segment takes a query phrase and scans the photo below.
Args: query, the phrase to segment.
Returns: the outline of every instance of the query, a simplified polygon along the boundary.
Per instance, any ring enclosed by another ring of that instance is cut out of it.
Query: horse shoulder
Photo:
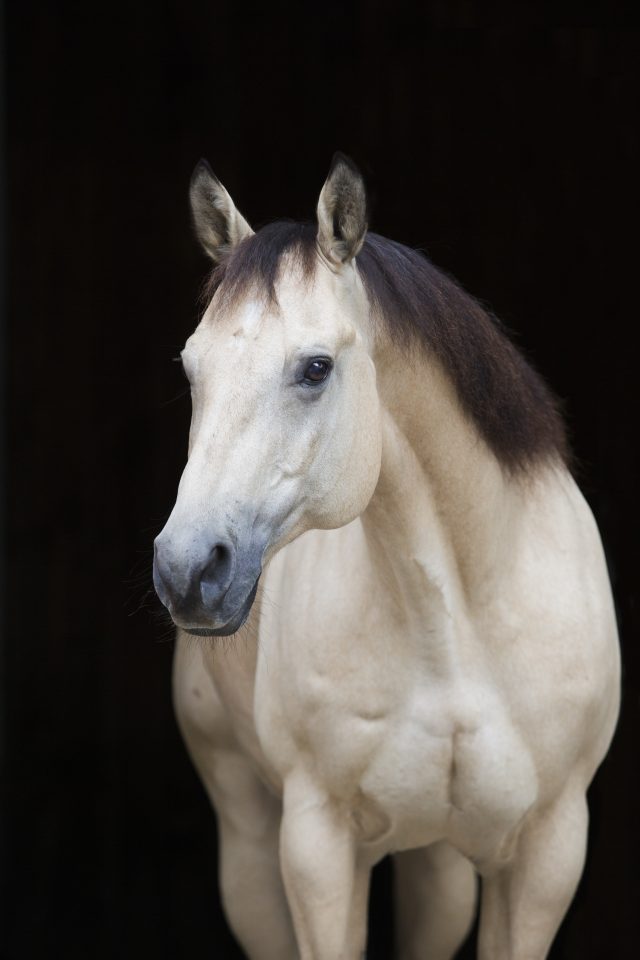
[[[611,740],[618,712],[620,663],[615,616],[604,555],[597,527],[587,504],[570,476],[554,471],[530,502],[518,553],[512,559],[503,586],[483,617],[483,631],[487,637],[491,661],[512,713],[537,757],[538,769],[551,769],[561,778],[568,763],[584,767],[588,782]]]

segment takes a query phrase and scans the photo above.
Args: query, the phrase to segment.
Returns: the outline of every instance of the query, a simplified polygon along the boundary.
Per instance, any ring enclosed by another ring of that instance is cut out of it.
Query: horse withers
[[[274,223],[254,233],[205,162],[196,167],[190,191],[196,232],[214,264],[203,318],[181,354],[194,402],[187,461],[173,511],[156,544],[153,579],[178,629],[174,684],[176,712],[186,743],[219,818],[221,893],[229,923],[250,960],[357,960],[365,949],[369,876],[374,863],[393,853],[397,946],[399,960],[446,960],[454,955],[473,923],[478,875],[482,880],[479,950],[481,960],[539,960],[546,956],[583,870],[587,829],[586,790],[610,743],[619,707],[619,653],[607,570],[595,522],[568,471],[563,426],[551,393],[484,309],[420,254],[367,231],[365,188],[359,172],[338,154],[320,194],[316,224]]]

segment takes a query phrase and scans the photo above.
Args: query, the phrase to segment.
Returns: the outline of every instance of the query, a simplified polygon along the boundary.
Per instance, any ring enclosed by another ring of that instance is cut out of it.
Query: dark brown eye
[[[330,360],[323,358],[315,358],[306,365],[303,374],[303,382],[310,384],[317,384],[323,382],[328,376],[331,370],[332,365]]]

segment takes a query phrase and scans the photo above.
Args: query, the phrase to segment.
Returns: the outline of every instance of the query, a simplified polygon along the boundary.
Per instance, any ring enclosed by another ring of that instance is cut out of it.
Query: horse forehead
[[[247,356],[253,344],[259,343],[261,349],[272,353],[281,351],[282,339],[278,330],[270,320],[265,304],[256,298],[247,298],[230,310],[219,314],[211,304],[198,327],[187,341],[182,357],[195,362],[198,367],[205,367],[221,355],[228,356],[230,360],[234,357]]]
[[[214,299],[206,311],[199,326],[186,343],[183,355],[200,366],[221,353],[241,353],[246,357],[253,345],[270,354],[279,354],[304,345],[306,341],[325,339],[328,346],[353,339],[359,311],[352,284],[320,267],[312,277],[304,277],[297,271],[283,270],[276,285],[275,298],[269,299],[260,291],[249,293],[227,310]]]
[[[213,357],[220,352],[240,353],[245,356],[255,350],[264,351],[271,355],[280,355],[301,347],[317,345],[322,340],[327,340],[326,346],[353,339],[353,326],[350,316],[326,299],[309,296],[280,295],[278,290],[277,302],[267,305],[259,301],[248,301],[240,305],[227,317],[204,324],[187,348],[193,347],[198,354]]]
[[[222,311],[215,309],[215,300],[207,309],[197,333],[203,342],[249,338],[255,338],[261,331],[268,312],[266,305],[258,296],[245,296],[241,301]]]

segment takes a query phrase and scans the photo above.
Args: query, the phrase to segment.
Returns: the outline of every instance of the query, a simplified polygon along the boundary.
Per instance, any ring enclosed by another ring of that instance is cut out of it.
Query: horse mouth
[[[251,611],[257,592],[260,577],[259,575],[252,589],[237,614],[222,627],[199,627],[181,628],[189,635],[201,637],[208,637],[229,636],[234,634],[244,625]]]

